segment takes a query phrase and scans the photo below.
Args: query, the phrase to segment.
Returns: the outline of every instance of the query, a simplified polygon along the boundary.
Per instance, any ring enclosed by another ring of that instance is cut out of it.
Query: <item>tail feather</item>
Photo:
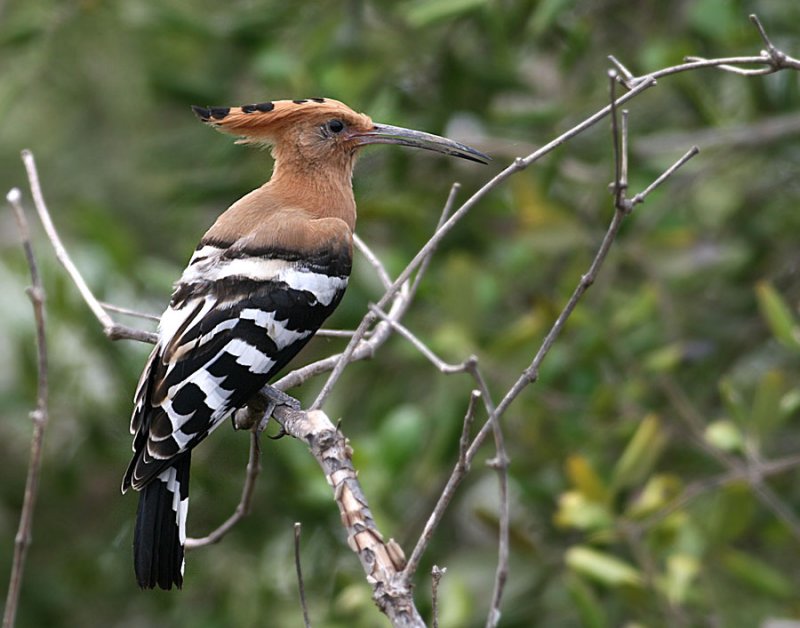
[[[138,585],[143,588],[153,588],[157,585],[163,589],[171,589],[173,584],[178,588],[182,588],[184,565],[185,524],[188,507],[190,456],[187,452],[143,488],[140,497],[134,533],[134,564]]]

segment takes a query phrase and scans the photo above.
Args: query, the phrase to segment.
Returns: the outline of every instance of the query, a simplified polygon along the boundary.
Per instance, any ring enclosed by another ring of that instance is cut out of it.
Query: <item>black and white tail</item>
[[[188,451],[141,490],[134,533],[134,566],[139,587],[153,589],[156,585],[163,589],[171,589],[173,585],[180,589],[183,584],[185,531],[188,502],[190,467],[190,455]]]

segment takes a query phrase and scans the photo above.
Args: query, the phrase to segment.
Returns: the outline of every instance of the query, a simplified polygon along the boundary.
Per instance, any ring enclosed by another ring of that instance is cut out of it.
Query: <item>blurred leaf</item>
[[[349,615],[358,614],[371,605],[371,597],[368,591],[359,583],[355,583],[342,589],[336,597],[334,604],[338,611],[344,614]]]
[[[640,586],[642,582],[642,577],[638,570],[614,556],[586,546],[572,546],[565,554],[565,562],[573,570],[609,587],[630,586]]]
[[[781,399],[780,404],[780,411],[784,419],[793,415],[800,407],[800,389],[796,388],[787,392]]]
[[[487,0],[414,0],[403,5],[402,10],[405,17],[411,26],[418,27],[423,27],[437,21],[454,18],[479,8],[487,4]]]
[[[704,438],[708,443],[721,450],[728,452],[741,452],[744,445],[744,437],[737,425],[731,421],[727,420],[717,420],[707,425],[704,434]]]
[[[445,628],[457,628],[468,624],[474,609],[474,598],[462,575],[450,568],[440,581],[439,596],[439,625]]]
[[[732,31],[740,27],[740,14],[737,8],[737,4],[728,0],[697,0],[689,4],[690,11],[688,16],[691,24],[702,34],[719,41],[730,38]]]
[[[667,436],[662,427],[659,418],[651,413],[642,420],[615,467],[612,476],[612,484],[615,490],[632,486],[644,480],[646,476],[656,463],[667,441]]]
[[[723,562],[730,574],[749,586],[756,591],[780,599],[790,599],[796,597],[796,591],[792,581],[783,574],[759,558],[741,551],[733,550],[728,550],[722,557]]]
[[[610,529],[613,523],[613,517],[606,506],[586,498],[582,493],[575,491],[567,491],[560,496],[558,502],[558,509],[553,517],[556,525],[584,530]]]
[[[536,9],[532,17],[531,24],[532,30],[534,34],[538,35],[552,28],[557,20],[565,13],[570,11],[574,8],[575,0],[543,0],[537,3]]]
[[[776,427],[780,424],[783,413],[780,408],[785,388],[785,379],[782,373],[776,370],[772,370],[765,373],[761,378],[756,389],[751,418],[753,428],[758,435],[759,442],[763,443],[769,435],[773,433]]]
[[[609,625],[606,619],[606,612],[589,585],[581,579],[577,573],[571,573],[566,575],[565,580],[565,585],[572,601],[576,608],[581,619],[582,625],[588,628],[603,628]]]
[[[749,410],[738,386],[731,378],[724,377],[720,379],[718,386],[722,400],[728,412],[737,422],[741,428],[747,428],[749,415]]]
[[[800,349],[800,329],[788,306],[778,292],[767,282],[761,281],[756,286],[756,294],[761,312],[775,338],[784,345],[789,348],[796,350]]]
[[[750,486],[744,481],[730,483],[717,494],[709,495],[706,500],[707,509],[704,513],[702,525],[710,534],[709,545],[721,546],[745,536],[749,531],[755,520],[758,512],[758,503],[753,494]]]
[[[378,454],[387,466],[388,471],[396,470],[404,465],[421,448],[422,428],[424,418],[419,407],[410,405],[402,405],[390,413],[381,424],[378,433]]]
[[[672,343],[672,344],[662,347],[652,352],[645,357],[644,365],[650,371],[658,373],[671,371],[680,363],[683,357],[684,353],[683,343]]]
[[[674,475],[659,474],[650,478],[643,489],[627,509],[626,514],[632,518],[641,518],[649,515],[668,505],[681,491],[681,483],[680,478]]]
[[[566,467],[567,474],[574,487],[588,499],[603,504],[608,503],[610,496],[610,490],[596,472],[587,458],[579,455],[572,455],[567,458]]]
[[[694,556],[686,554],[672,554],[667,559],[667,565],[666,574],[664,578],[664,589],[670,603],[678,605],[686,603],[695,581],[700,572],[700,563]]]

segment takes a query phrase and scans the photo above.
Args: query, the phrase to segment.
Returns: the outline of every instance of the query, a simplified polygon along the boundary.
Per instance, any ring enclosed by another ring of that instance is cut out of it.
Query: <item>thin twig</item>
[[[206,536],[199,538],[187,538],[185,544],[187,550],[194,549],[219,542],[238,522],[250,513],[256,482],[261,470],[259,434],[255,430],[251,434],[250,447],[245,479],[240,501],[234,512],[227,520]]]
[[[583,275],[564,308],[549,331],[531,363],[509,390],[496,409],[497,415],[502,415],[508,407],[524,388],[538,379],[538,373],[542,362],[565,326],[566,322],[572,313],[583,295],[594,282],[601,267],[607,256],[620,228],[626,213],[617,209],[587,273]],[[637,194],[631,202],[633,204],[642,202],[647,195],[670,176],[675,173],[677,169],[697,153],[696,147],[684,155],[653,182],[644,192]]]
[[[439,568],[438,566],[434,565],[431,572],[431,582],[432,604],[432,628],[438,628],[439,624],[438,619],[438,592],[440,581],[447,570],[446,568]]]
[[[377,308],[374,304],[370,304],[369,309],[382,320],[387,322],[398,334],[407,340],[427,359],[441,372],[445,374],[461,373],[467,371],[469,361],[476,359],[472,356],[460,364],[449,364],[437,356],[430,348],[399,321],[391,317]]]
[[[300,551],[300,541],[302,524],[299,522],[295,522],[293,527],[294,529],[294,549],[295,565],[299,591],[299,595],[305,628],[311,628],[305,594],[305,589],[301,566]]]
[[[494,417],[491,421],[496,452],[495,457],[486,463],[497,472],[498,480],[498,509],[499,513],[498,522],[498,561],[495,572],[495,577],[492,598],[486,624],[486,628],[495,628],[499,623],[501,616],[500,608],[508,574],[508,565],[510,550],[510,511],[508,491],[508,469],[510,462],[507,454],[500,421],[498,417]]]
[[[17,534],[15,538],[14,551],[9,586],[3,618],[3,628],[13,628],[15,622],[28,548],[32,540],[32,524],[38,493],[42,459],[43,438],[49,418],[48,411],[48,360],[46,331],[45,293],[32,247],[27,219],[21,204],[21,192],[15,187],[7,194],[7,200],[15,215],[31,279],[31,286],[27,291],[33,307],[36,330],[37,360],[37,395],[36,408],[30,415],[33,425],[30,454],[24,495]]]
[[[586,274],[583,275],[567,303],[549,330],[530,365],[526,368],[499,403],[494,414],[501,417],[523,389],[538,380],[539,368],[583,295],[594,282],[601,267],[617,235],[626,214],[623,210],[617,209],[614,214],[604,237]],[[697,152],[693,149],[681,158],[644,191],[648,193],[672,174],[684,163]],[[474,456],[488,434],[490,426],[487,422],[475,438],[470,449],[470,457]],[[641,192],[633,198],[642,197],[638,202],[642,202],[646,194]]]
[[[134,317],[154,321],[160,321],[160,316],[158,315],[147,313],[112,304],[102,301],[97,301],[104,310],[112,311]]]
[[[472,390],[463,422],[460,443],[460,452],[454,468],[447,482],[440,495],[436,505],[425,525],[421,534],[403,570],[403,578],[408,581],[413,576],[426,549],[448,506],[451,501],[460,482],[469,470],[471,460],[467,457],[469,441],[469,436],[477,407],[477,402],[481,397],[482,393],[477,390]]]
[[[392,281],[385,267],[376,254],[371,249],[355,232],[353,235],[353,240],[356,247],[364,256],[368,262],[374,269],[385,289],[387,289],[392,286]]]
[[[459,191],[461,187],[460,183],[454,182],[451,187],[450,191],[441,212],[434,232],[439,230],[451,214]],[[412,283],[410,292],[411,298],[416,294],[417,290],[429,267],[437,247],[432,247],[427,256],[421,263]]]
[[[631,207],[644,202],[647,196],[663,183],[687,162],[699,153],[699,147],[693,146],[682,156],[641,192],[637,193],[630,201]]]
[[[67,252],[53,223],[43,195],[33,153],[28,150],[22,150],[22,159],[25,166],[35,206],[41,222],[55,252],[57,258],[67,272],[83,298],[101,325],[106,336],[113,340],[120,339],[129,339],[152,343],[157,342],[157,334],[129,327],[115,323],[91,291]]]
[[[354,335],[354,330],[325,329],[324,328],[319,330],[315,333],[315,337],[345,338],[350,338]],[[369,334],[366,336],[369,337]]]
[[[608,70],[611,113],[610,117],[611,123],[612,144],[614,175],[614,180],[612,186],[612,191],[615,201],[615,207],[619,207],[622,197],[625,192],[623,185],[624,176],[623,175],[622,155],[625,149],[621,146],[617,111],[615,90],[618,74],[615,70]]]

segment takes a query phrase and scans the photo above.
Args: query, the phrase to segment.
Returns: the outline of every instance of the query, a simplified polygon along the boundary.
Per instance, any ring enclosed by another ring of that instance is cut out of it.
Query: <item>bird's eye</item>
[[[333,119],[328,121],[326,126],[328,130],[332,133],[337,134],[344,130],[345,126],[344,122],[338,119]]]

